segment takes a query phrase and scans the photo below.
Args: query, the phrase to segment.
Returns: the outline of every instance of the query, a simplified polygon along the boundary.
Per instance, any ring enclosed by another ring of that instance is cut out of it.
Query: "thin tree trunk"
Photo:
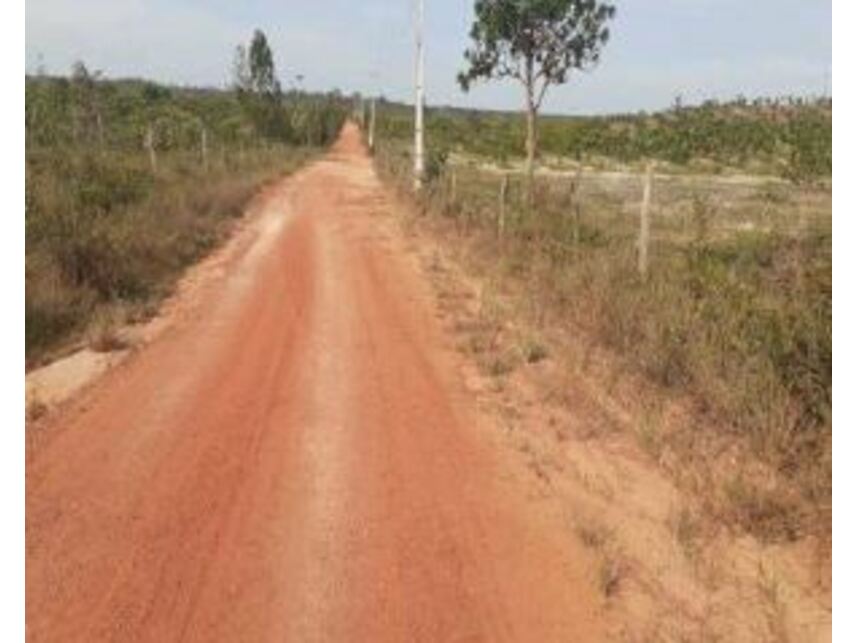
[[[538,108],[535,95],[536,81],[534,74],[534,60],[531,56],[526,61],[524,82],[526,94],[526,160],[525,165],[526,197],[528,206],[532,206],[533,202],[535,165],[538,143],[537,132],[537,114]]]
[[[526,151],[526,163],[525,167],[527,183],[528,197],[532,197],[533,186],[535,170],[535,159],[537,151],[537,126],[536,122],[537,116],[534,105],[529,104],[527,108],[527,115],[526,120],[527,128]]]

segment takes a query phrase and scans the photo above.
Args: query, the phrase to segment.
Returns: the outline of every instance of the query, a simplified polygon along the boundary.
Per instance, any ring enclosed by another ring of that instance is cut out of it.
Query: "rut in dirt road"
[[[232,243],[237,249],[199,289],[197,306],[186,309],[158,338],[37,429],[44,434],[27,453],[27,629],[29,641],[595,641],[603,639],[598,600],[566,545],[570,535],[547,533],[530,520],[526,503],[505,494],[498,462],[480,437],[451,359],[441,347],[441,335],[422,281],[381,213],[389,203],[353,126],[347,126],[332,153],[276,187],[263,208]]]

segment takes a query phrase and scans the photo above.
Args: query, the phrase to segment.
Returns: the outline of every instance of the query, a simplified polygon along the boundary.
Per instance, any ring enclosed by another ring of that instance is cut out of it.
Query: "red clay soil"
[[[599,599],[567,544],[573,536],[540,528],[527,502],[504,492],[502,466],[479,430],[417,273],[379,222],[377,207],[387,199],[353,126],[347,126],[332,153],[278,186],[259,214],[257,233],[215,277],[196,313],[186,315],[75,401],[29,430],[41,432],[27,452],[27,635],[29,641],[433,641],[592,641],[604,639]]]

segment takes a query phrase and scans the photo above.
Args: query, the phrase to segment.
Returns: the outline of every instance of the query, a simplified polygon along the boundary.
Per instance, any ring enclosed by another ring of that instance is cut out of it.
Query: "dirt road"
[[[332,153],[275,188],[222,259],[211,264],[193,291],[193,304],[178,306],[166,331],[72,403],[30,430],[40,432],[27,453],[27,628],[30,641],[601,641],[600,605],[565,532],[547,529],[522,489],[519,494],[481,431],[426,295],[424,281],[379,213],[389,202],[353,127],[347,126]]]

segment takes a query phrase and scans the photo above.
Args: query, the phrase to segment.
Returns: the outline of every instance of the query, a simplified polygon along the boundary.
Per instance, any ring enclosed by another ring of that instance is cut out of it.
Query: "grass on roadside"
[[[649,381],[665,394],[691,399],[699,426],[715,427],[723,441],[736,440],[775,470],[784,487],[796,487],[816,511],[813,518],[798,514],[790,493],[758,489],[746,480],[742,493],[722,493],[733,509],[728,520],[766,539],[796,538],[802,528],[824,532],[829,519],[831,434],[832,298],[830,190],[778,185],[698,185],[679,182],[657,184],[650,273],[644,281],[637,275],[635,249],[640,184],[603,183],[595,176],[572,193],[565,178],[539,183],[532,208],[524,206],[520,183],[513,177],[502,236],[498,232],[498,174],[476,168],[455,167],[455,194],[450,189],[449,171],[437,173],[423,196],[424,222],[457,245],[480,276],[501,285],[515,303],[515,315],[528,315],[537,332],[544,329],[601,346],[626,370]],[[377,159],[382,175],[405,186],[409,169],[408,157],[395,145],[380,148]],[[691,425],[681,430],[684,444],[702,444]]]
[[[41,363],[57,351],[88,334],[98,346],[114,345],[116,338],[103,322],[99,328],[92,321],[112,315],[114,310],[123,310],[129,321],[149,316],[155,304],[168,293],[184,267],[204,256],[221,240],[263,182],[292,171],[314,153],[310,149],[270,145],[220,160],[204,170],[195,154],[161,154],[156,172],[152,172],[144,155],[118,151],[83,148],[62,152],[53,147],[28,149],[26,160],[26,351],[28,367]]]

